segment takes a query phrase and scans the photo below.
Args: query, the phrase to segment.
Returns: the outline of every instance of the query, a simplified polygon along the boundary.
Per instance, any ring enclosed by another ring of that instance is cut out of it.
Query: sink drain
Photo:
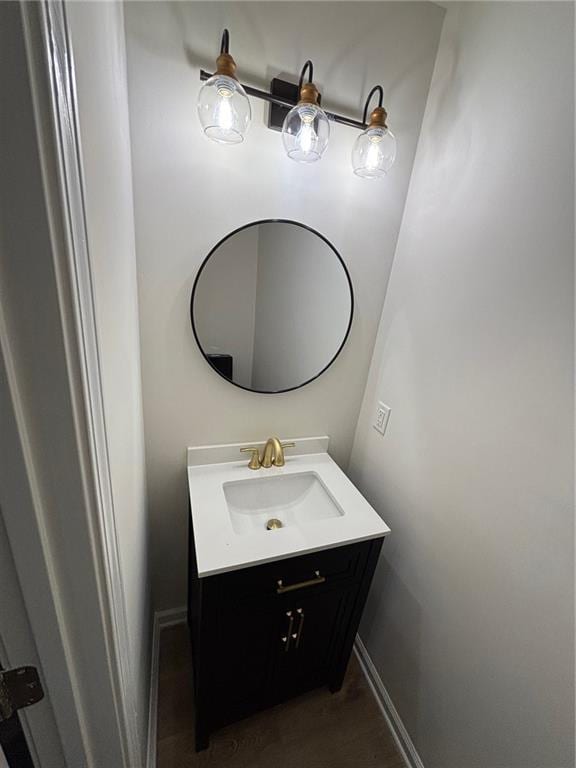
[[[279,529],[283,527],[283,523],[278,519],[274,518],[271,519],[266,522],[266,526],[267,530],[270,530]]]

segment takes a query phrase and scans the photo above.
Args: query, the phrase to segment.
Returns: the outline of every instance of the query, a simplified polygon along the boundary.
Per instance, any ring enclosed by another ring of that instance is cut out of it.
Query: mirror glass
[[[304,225],[284,220],[270,220],[252,223],[227,235],[210,253],[199,270],[192,293],[191,316],[194,335],[205,358],[218,373],[237,386],[261,393],[282,392],[300,387],[320,375],[337,357],[349,333],[353,311],[353,293],[349,274],[339,254],[326,238]]]

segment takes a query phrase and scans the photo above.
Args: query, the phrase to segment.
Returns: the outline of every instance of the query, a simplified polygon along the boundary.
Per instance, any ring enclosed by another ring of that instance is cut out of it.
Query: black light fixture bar
[[[248,95],[264,101],[291,109],[297,102],[277,96],[265,91],[251,87],[242,83],[242,86]],[[356,120],[334,113],[324,110],[326,115],[330,121],[356,128],[363,131],[367,128],[367,123]],[[213,74],[201,69],[200,72],[200,81],[207,81]]]

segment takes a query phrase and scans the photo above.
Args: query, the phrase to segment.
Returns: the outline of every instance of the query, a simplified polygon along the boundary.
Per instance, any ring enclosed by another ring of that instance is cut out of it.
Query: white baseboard
[[[166,627],[185,622],[187,613],[184,607],[154,612],[151,661],[149,706],[148,733],[146,768],[156,768],[157,719],[158,693],[159,657],[160,643],[160,632]]]
[[[354,649],[362,669],[384,717],[388,725],[407,768],[424,768],[423,763],[389,695],[368,652],[359,635],[356,636]]]

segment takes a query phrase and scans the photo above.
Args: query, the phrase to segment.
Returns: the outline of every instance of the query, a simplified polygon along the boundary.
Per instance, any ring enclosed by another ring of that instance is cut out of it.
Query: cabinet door
[[[210,661],[212,681],[210,720],[214,728],[236,720],[269,705],[272,701],[272,683],[282,628],[281,622],[282,616],[269,600],[245,599],[232,602],[223,602],[218,609],[217,630],[210,652]]]
[[[350,617],[355,590],[352,588],[327,591],[320,594],[296,596],[292,598],[290,608],[294,620],[288,643],[282,643],[282,649],[278,656],[275,673],[275,700],[281,701],[289,697],[328,683],[332,669],[337,658]]]

